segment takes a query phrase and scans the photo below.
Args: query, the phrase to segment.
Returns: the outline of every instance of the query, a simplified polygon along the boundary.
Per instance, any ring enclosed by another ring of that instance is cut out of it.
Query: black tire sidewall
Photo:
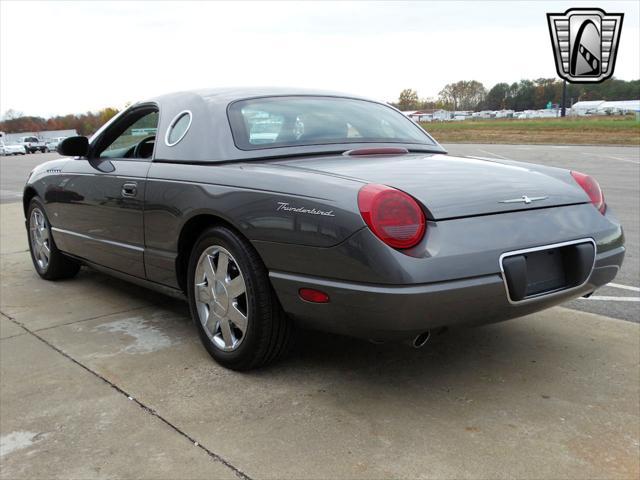
[[[273,314],[272,301],[270,293],[270,286],[266,272],[262,265],[256,265],[251,259],[251,246],[230,229],[218,225],[207,230],[199,237],[190,255],[188,273],[188,297],[191,314],[196,325],[203,343],[207,350],[214,359],[224,366],[236,369],[250,368],[252,361],[263,346],[264,338],[270,332],[265,332]],[[248,323],[244,338],[236,350],[228,352],[221,350],[213,344],[207,335],[200,321],[195,302],[195,272],[198,261],[203,251],[214,245],[221,246],[230,252],[241,270],[246,286],[248,317]]]

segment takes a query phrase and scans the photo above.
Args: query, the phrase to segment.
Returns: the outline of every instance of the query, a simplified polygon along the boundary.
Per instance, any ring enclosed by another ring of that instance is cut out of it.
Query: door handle
[[[123,197],[135,197],[137,193],[137,183],[133,182],[129,183],[127,183],[123,184],[122,188],[121,193]]]

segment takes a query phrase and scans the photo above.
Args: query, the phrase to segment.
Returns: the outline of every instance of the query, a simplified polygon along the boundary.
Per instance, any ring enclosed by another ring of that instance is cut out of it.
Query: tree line
[[[540,78],[533,80],[524,79],[511,84],[499,83],[487,90],[482,83],[475,80],[464,80],[448,84],[441,90],[435,99],[421,99],[415,89],[405,89],[400,93],[398,101],[390,104],[404,111],[429,109],[466,110],[532,110],[545,108],[548,102],[560,105],[562,98],[562,81],[554,78]],[[51,117],[47,119],[36,116],[26,116],[13,110],[8,110],[0,124],[0,131],[9,133],[36,132],[47,130],[60,130],[75,129],[79,135],[90,135],[119,112],[114,108],[105,108],[99,111]],[[628,100],[640,98],[640,80],[627,81],[615,79],[611,79],[598,84],[567,84],[567,106],[581,100]]]
[[[79,135],[89,135],[93,133],[101,126],[118,113],[119,110],[112,108],[105,108],[96,112],[88,112],[80,114],[72,114],[61,116],[57,116],[46,119],[38,116],[25,116],[21,113],[13,110],[9,110],[4,114],[4,118],[0,123],[0,131],[10,133],[37,132],[47,130],[62,130],[75,129]]]
[[[500,110],[507,109],[516,111],[542,109],[546,107],[547,103],[561,104],[563,82],[554,78],[540,78],[533,80],[524,79],[511,84],[499,83],[487,90],[482,83],[475,80],[468,81],[464,80],[446,85],[439,93],[437,98],[420,99],[416,90],[406,89],[401,92],[397,101],[390,104],[404,111],[429,109],[466,110]],[[588,100],[631,100],[640,98],[640,80],[627,81],[615,79],[611,79],[598,84],[567,84],[566,106],[570,107],[573,102]]]

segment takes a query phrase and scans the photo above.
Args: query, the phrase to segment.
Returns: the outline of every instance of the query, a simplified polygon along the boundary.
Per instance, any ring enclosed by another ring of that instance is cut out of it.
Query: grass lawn
[[[591,117],[540,119],[472,120],[424,123],[420,124],[437,140],[441,143],[489,143],[534,144],[603,144],[640,145],[640,122],[633,117],[605,117]]]

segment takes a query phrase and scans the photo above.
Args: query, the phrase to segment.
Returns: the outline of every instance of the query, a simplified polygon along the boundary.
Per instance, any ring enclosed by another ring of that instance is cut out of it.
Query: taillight
[[[604,215],[606,211],[606,205],[603,193],[597,181],[592,177],[583,173],[575,171],[571,171],[571,175],[578,184],[588,195],[592,203],[600,213]]]
[[[358,204],[361,215],[373,233],[389,246],[399,249],[411,248],[420,242],[424,235],[426,228],[426,222],[424,214],[417,202],[408,194],[384,185],[374,184],[368,184],[360,189],[358,196]]]

